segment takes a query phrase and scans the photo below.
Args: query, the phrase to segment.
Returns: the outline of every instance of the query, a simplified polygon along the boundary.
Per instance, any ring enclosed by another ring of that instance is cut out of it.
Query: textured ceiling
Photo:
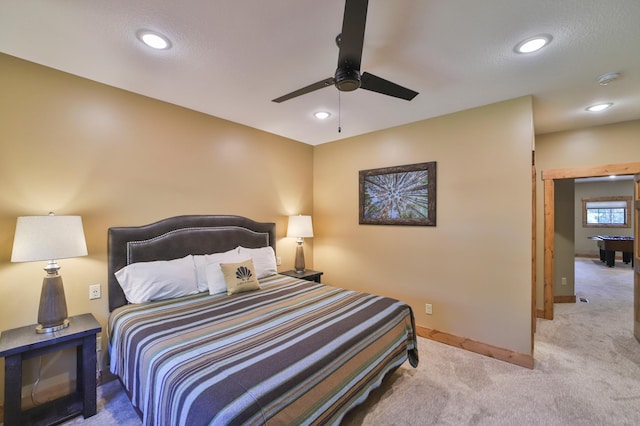
[[[104,1],[0,0],[0,51],[24,59],[96,81],[314,145],[526,95],[533,95],[535,129],[538,134],[640,118],[640,0],[393,0],[370,0],[361,69],[420,92],[414,100],[409,102],[362,90],[340,94],[333,86],[278,104],[271,99],[334,75],[338,52],[334,39],[341,29],[344,0],[292,0],[246,1],[228,0],[177,2],[173,0],[116,0]],[[135,36],[138,29],[157,30],[170,38],[174,46],[168,51],[154,51],[142,45]],[[553,42],[541,51],[527,56],[514,54],[513,46],[523,39],[542,33],[552,34]],[[596,76],[613,71],[622,72],[621,79],[607,86],[597,85]],[[598,114],[585,112],[584,107],[602,101],[616,102],[613,108]],[[311,115],[318,110],[331,111],[331,118],[320,122]]]

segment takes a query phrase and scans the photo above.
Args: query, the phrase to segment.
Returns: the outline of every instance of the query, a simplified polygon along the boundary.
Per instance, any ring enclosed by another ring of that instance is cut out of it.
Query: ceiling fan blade
[[[272,100],[272,102],[280,103],[287,100],[300,96],[325,87],[333,85],[335,82],[335,78],[331,77],[312,84],[280,97]]]
[[[338,64],[338,68],[345,67],[351,69],[360,70],[364,38],[368,0],[346,0],[343,21],[342,31],[340,35]]]
[[[365,72],[361,75],[361,84],[360,88],[398,98],[410,101],[419,94],[419,93],[369,73]]]

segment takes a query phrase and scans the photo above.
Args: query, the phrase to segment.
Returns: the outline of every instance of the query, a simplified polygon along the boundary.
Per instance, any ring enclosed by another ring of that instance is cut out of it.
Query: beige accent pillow
[[[227,288],[227,294],[230,295],[248,291],[259,290],[260,286],[257,279],[255,268],[251,259],[244,260],[246,261],[235,263],[220,263],[220,267],[224,276]]]

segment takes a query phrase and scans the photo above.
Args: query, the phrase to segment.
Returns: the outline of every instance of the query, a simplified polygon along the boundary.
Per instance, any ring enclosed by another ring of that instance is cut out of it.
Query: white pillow
[[[139,262],[128,265],[116,272],[115,276],[123,290],[126,298],[130,303],[142,303],[150,301],[179,297],[197,293],[196,271],[193,256],[189,255],[183,258],[166,261]]]
[[[253,262],[258,280],[277,273],[277,267],[275,253],[272,247],[270,246],[253,249],[240,246],[237,251],[241,254],[249,255]]]
[[[244,254],[240,254],[234,251],[235,252],[216,253],[218,254],[205,255],[206,264],[205,271],[209,293],[211,295],[227,292],[227,287],[225,278],[219,263],[233,263],[242,262],[250,259],[250,256]]]
[[[226,252],[203,255],[193,255],[196,269],[196,277],[197,281],[198,291],[204,292],[209,290],[207,277],[205,269],[208,263],[220,263],[221,260],[218,259],[219,255],[232,254],[238,254],[238,248],[235,248]],[[227,259],[222,259],[225,261]]]

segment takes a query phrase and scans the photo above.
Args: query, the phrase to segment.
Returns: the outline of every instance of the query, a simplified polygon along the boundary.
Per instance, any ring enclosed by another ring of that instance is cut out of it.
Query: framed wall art
[[[359,171],[359,224],[389,225],[436,226],[436,162],[431,162]]]

